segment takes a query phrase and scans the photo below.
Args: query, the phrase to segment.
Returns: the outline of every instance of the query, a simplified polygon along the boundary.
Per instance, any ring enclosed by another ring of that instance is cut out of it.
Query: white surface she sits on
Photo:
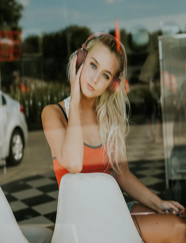
[[[15,243],[51,243],[51,239],[53,234],[53,230],[43,227],[36,226],[30,225],[23,225],[19,226],[16,221],[8,202],[0,186],[0,243],[10,243],[14,242]]]
[[[63,176],[61,180],[60,185],[58,200],[57,215],[55,227],[53,236],[52,243],[125,243],[123,242],[132,243],[141,243],[142,240],[135,226],[122,193],[117,183],[113,177],[104,173],[86,173],[70,174],[70,173]]]
[[[23,235],[22,232],[19,227],[16,221],[11,209],[5,196],[1,188],[0,189],[0,242],[3,243],[13,243],[11,242],[20,243],[29,243]]]

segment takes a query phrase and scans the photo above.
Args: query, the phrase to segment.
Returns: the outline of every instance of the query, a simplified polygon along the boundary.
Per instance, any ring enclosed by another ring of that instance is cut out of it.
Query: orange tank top
[[[98,146],[91,146],[84,143],[84,148],[83,167],[81,173],[91,173],[98,172],[110,174],[110,170],[111,166],[109,162],[108,164],[108,157],[105,152],[106,151],[102,152],[103,146],[102,144]],[[56,157],[53,157],[53,162],[54,170],[58,184],[58,188],[59,187],[62,176],[70,172],[67,170],[61,165]],[[57,104],[61,109],[68,123],[68,119],[66,114],[64,110],[60,104]]]

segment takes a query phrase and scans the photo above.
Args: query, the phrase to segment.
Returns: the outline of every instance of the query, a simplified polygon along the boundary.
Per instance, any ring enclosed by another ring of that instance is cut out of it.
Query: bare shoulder
[[[67,124],[65,117],[60,107],[56,104],[51,104],[49,105],[48,105],[43,108],[41,116],[44,133],[51,150],[52,156],[57,156],[58,160],[61,160],[61,156],[60,152],[63,145],[66,134],[66,130]],[[64,106],[63,102],[60,102],[60,105]]]
[[[43,124],[46,120],[49,121],[51,120],[54,124],[55,120],[60,120],[66,128],[67,124],[67,122],[62,111],[58,105],[56,104],[49,104],[51,105],[47,105],[43,108],[41,116],[42,120],[42,122]],[[57,102],[61,105],[65,112],[66,112],[65,107],[64,100],[63,100],[59,102]]]

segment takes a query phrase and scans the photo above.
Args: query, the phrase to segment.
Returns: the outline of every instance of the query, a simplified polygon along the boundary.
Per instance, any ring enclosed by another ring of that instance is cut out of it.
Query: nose
[[[98,73],[96,74],[95,72],[94,74],[91,79],[93,79],[91,80],[95,83],[97,83],[99,74]]]

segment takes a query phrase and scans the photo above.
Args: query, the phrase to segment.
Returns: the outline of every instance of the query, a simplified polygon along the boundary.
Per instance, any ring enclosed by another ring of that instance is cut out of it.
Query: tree
[[[21,12],[22,14],[23,7],[22,5],[16,2],[16,0],[0,0],[0,30],[19,30],[20,28],[18,25],[18,21],[22,16]]]
[[[72,25],[74,26],[70,26],[63,30],[51,33],[45,34],[44,33],[43,40],[43,56],[44,64],[43,62],[44,72],[44,76],[45,80],[66,80],[66,69],[69,57],[70,54],[81,47],[81,46],[85,41],[91,33],[90,29],[86,27],[76,26],[78,25]]]

